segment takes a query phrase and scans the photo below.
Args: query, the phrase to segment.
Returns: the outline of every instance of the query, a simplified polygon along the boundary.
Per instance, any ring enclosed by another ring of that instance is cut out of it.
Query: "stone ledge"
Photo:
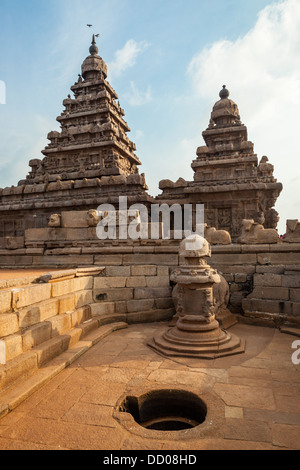
[[[286,327],[291,326],[295,328],[300,328],[300,317],[296,317],[288,315],[276,313],[271,313],[264,311],[265,312],[259,311],[251,311],[245,310],[244,315],[239,317],[241,323],[247,323],[259,326],[270,326],[276,328],[280,328],[281,330],[281,325],[284,325]]]

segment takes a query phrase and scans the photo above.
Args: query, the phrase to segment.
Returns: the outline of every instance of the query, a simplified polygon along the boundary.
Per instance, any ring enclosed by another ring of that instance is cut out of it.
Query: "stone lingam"
[[[171,273],[171,280],[177,284],[176,314],[177,320],[176,325],[154,337],[147,345],[167,356],[182,356],[212,359],[244,352],[245,344],[241,339],[221,328],[215,317],[213,294],[213,285],[221,281],[219,274],[209,266],[204,258],[211,256],[211,249],[209,243],[199,235],[192,235],[182,241],[179,248],[180,266]]]

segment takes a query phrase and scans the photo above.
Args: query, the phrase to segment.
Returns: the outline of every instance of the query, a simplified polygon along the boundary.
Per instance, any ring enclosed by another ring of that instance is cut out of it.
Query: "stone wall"
[[[249,322],[255,319],[256,323],[271,325],[279,325],[286,322],[300,325],[300,299],[299,295],[300,279],[300,243],[280,243],[272,245],[246,245],[216,246],[212,247],[212,257],[209,263],[220,271],[230,285],[230,300],[229,307],[232,312],[243,315],[243,321],[247,317]]]
[[[134,265],[110,266],[105,267],[105,277],[99,277],[95,279],[94,290],[94,296],[97,303],[91,306],[93,315],[113,314],[122,314],[128,323],[145,322],[149,322],[170,319],[175,312],[173,302],[171,297],[172,289],[170,285],[169,269],[168,266],[147,265]]]
[[[129,321],[150,321],[169,317],[173,307],[171,299],[171,286],[168,277],[172,268],[178,266],[178,240],[99,240],[96,235],[96,226],[88,226],[91,222],[88,211],[80,211],[76,213],[61,213],[60,226],[26,230],[24,238],[6,240],[0,251],[0,267],[13,268],[72,268],[94,266],[102,266],[106,268],[106,278],[96,280],[98,300],[97,308],[99,312],[112,312],[116,314],[132,315]],[[277,241],[266,244],[255,243],[251,244],[239,243],[220,245],[212,245],[212,257],[207,261],[222,274],[230,285],[230,298],[229,307],[232,313],[245,316],[252,312],[253,296],[251,305],[243,302],[252,292],[256,284],[259,274],[273,273],[282,275],[292,269],[300,266],[300,242]],[[291,291],[288,298],[274,299],[285,303],[284,309],[278,307],[278,311],[262,312],[267,314],[277,313],[298,318],[297,295]],[[264,297],[271,292],[255,289],[257,300],[272,300]],[[269,305],[265,303],[265,310]],[[273,304],[269,303],[271,310]]]
[[[141,322],[150,322],[171,319],[175,312],[172,301],[168,266],[139,265],[114,265],[103,267],[90,267],[50,272],[38,278],[34,277],[0,281],[0,391],[13,385],[20,380],[30,375],[39,368],[75,345],[93,330],[97,330],[100,326],[118,322],[122,324]],[[112,258],[112,263],[116,262],[116,258]]]
[[[94,278],[102,272],[102,268],[91,268],[87,270],[71,270],[50,273],[40,279],[31,277],[0,282],[0,390],[4,389],[21,379],[29,375],[53,358],[74,345],[89,332],[99,326],[97,319],[93,318],[90,304],[93,304],[93,292]]]
[[[267,266],[264,272],[256,272],[253,281],[254,288],[250,295],[242,301],[242,305],[245,316],[254,319],[259,319],[267,324],[273,323],[279,327],[283,324],[288,322],[293,325],[300,325],[300,266],[284,266]]]

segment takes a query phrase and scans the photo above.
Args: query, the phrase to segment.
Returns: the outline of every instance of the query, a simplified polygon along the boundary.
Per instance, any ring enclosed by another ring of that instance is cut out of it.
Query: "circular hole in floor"
[[[201,424],[205,421],[207,413],[207,408],[204,401],[194,393],[182,390],[168,390],[156,390],[143,394],[138,397],[134,396],[126,396],[119,407],[119,411],[131,414],[136,422],[143,427],[151,430],[168,431],[176,431],[193,428]]]

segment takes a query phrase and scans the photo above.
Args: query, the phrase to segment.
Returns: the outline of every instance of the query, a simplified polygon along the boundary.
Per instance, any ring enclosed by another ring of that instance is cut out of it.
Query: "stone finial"
[[[187,265],[194,264],[206,264],[202,258],[207,257],[211,257],[211,248],[209,244],[206,239],[197,234],[193,234],[182,240],[180,244],[179,251],[179,255],[182,265],[189,264]]]
[[[171,273],[171,280],[176,283],[176,292],[173,297],[175,302],[177,320],[175,326],[162,333],[157,334],[148,342],[149,346],[167,356],[182,356],[214,359],[223,355],[236,354],[244,352],[244,344],[239,338],[221,328],[215,317],[216,302],[214,298],[213,289],[214,284],[222,282],[219,274],[207,264],[202,264],[203,257],[210,256],[210,245],[204,238],[197,234],[193,234],[182,241],[179,250],[179,255],[185,258],[187,263],[183,263]]]
[[[91,55],[97,55],[99,50],[96,44],[95,37],[95,35],[93,34],[91,46],[90,45],[89,51]]]
[[[226,88],[226,85],[223,85],[222,89],[219,94],[219,95],[221,99],[225,99],[228,98],[230,93],[229,92]]]

